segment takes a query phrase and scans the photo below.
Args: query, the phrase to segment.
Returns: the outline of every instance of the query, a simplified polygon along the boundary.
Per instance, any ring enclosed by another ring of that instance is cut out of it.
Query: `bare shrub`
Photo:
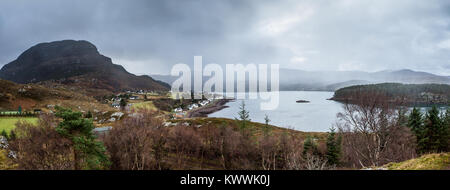
[[[240,133],[233,130],[231,127],[223,126],[215,127],[217,126],[208,126],[209,130],[208,129],[209,134],[203,134],[204,139],[206,147],[205,148],[209,159],[219,158],[223,169],[234,169],[242,167],[235,163],[240,161],[245,162],[247,161],[239,160],[247,148],[243,147],[242,146],[242,150],[240,146],[242,143],[242,137]]]
[[[304,162],[301,163],[301,167],[291,156],[296,156],[295,160],[301,160],[302,146],[304,140],[288,133],[259,136],[253,134],[249,136],[238,127],[237,124],[229,123],[218,124],[208,123],[204,123],[201,127],[192,125],[188,126],[180,124],[173,126],[164,127],[162,122],[153,111],[141,111],[140,117],[135,117],[125,118],[113,128],[105,138],[105,144],[111,157],[112,165],[112,169],[143,170],[146,169],[195,169],[212,166],[216,168],[231,170],[236,169],[242,170],[255,169],[273,170],[276,169],[297,169],[304,168]]]
[[[104,139],[106,147],[110,155],[112,163],[112,169],[137,170],[160,169],[164,169],[164,159],[166,156],[167,129],[163,127],[162,120],[156,117],[156,113],[145,109],[145,111],[141,111],[143,117],[129,117],[124,119],[114,126],[114,127]]]
[[[33,170],[55,170],[74,169],[73,154],[72,141],[61,136],[55,129],[56,122],[52,116],[42,115],[37,126],[24,122],[20,122],[16,124],[16,129],[13,129],[17,135],[16,139],[10,143],[12,150],[16,151],[17,155],[17,159],[15,159],[18,165],[18,169]]]
[[[304,169],[311,170],[327,170],[334,169],[334,166],[329,166],[326,159],[323,158],[319,156],[310,154],[307,154],[306,158],[305,159]]]
[[[261,137],[258,144],[259,144],[258,148],[261,161],[261,168],[264,170],[274,169],[273,170],[277,169],[277,160],[280,155],[279,154],[278,139],[273,136],[264,136],[262,137]]]
[[[174,129],[169,135],[169,146],[175,154],[176,160],[176,168],[181,169],[186,169],[186,161],[191,157],[201,157],[201,150],[203,146],[203,142],[195,128],[187,126],[177,125]]]

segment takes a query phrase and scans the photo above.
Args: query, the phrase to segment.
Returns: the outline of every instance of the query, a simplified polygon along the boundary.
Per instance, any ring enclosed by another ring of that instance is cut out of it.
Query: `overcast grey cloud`
[[[363,0],[294,0],[290,1],[234,0],[211,1],[205,0],[173,0],[155,1],[141,0],[84,0],[0,0],[0,66],[15,59],[22,52],[36,43],[67,39],[88,40],[96,45],[101,53],[112,58],[115,63],[124,65],[130,72],[141,74],[168,74],[173,64],[181,63],[193,64],[193,56],[202,55],[205,63],[278,63],[281,67],[308,70],[352,70],[375,71],[390,69],[410,69],[430,72],[443,75],[450,75],[450,1],[446,0],[379,0],[375,1]]]

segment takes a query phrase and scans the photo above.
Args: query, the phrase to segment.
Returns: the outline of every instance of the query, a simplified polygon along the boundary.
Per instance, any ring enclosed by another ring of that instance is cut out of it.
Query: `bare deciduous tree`
[[[343,105],[344,111],[337,115],[339,120],[337,124],[339,131],[343,137],[343,147],[344,159],[354,167],[359,166],[359,167],[376,166],[392,161],[401,160],[412,157],[411,152],[414,148],[409,147],[413,141],[408,134],[409,130],[404,126],[399,125],[399,116],[397,110],[400,102],[392,102],[387,95],[374,91],[360,91],[352,96],[352,104],[347,103]],[[398,154],[389,154],[398,149],[404,150]],[[398,137],[409,137],[405,139],[401,139]]]
[[[329,166],[326,159],[320,157],[316,155],[308,154],[307,155],[305,159],[304,169],[311,170],[329,170],[334,169],[334,166]]]
[[[18,169],[35,170],[55,170],[74,169],[73,154],[72,142],[68,139],[61,136],[55,129],[56,124],[55,120],[52,116],[42,115],[37,126],[29,123],[21,122],[17,123],[16,126],[15,132],[18,136],[18,138],[11,142],[11,147],[17,154],[17,159],[14,160],[18,163]]]
[[[111,158],[112,163],[112,169],[140,170],[153,169],[164,169],[164,161],[166,151],[165,147],[168,130],[163,125],[162,120],[156,117],[155,113],[147,110],[145,110],[141,112],[143,117],[128,117],[116,125],[105,138],[104,141]]]

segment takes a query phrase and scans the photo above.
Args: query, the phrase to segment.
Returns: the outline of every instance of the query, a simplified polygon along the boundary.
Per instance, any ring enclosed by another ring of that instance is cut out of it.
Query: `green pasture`
[[[9,133],[11,130],[15,128],[15,124],[19,121],[23,121],[28,122],[33,124],[37,124],[38,120],[38,118],[32,117],[0,117],[0,132],[4,130]]]
[[[153,103],[152,101],[144,101],[146,102],[133,103],[131,107],[133,109],[144,109],[153,110],[157,110],[157,109]]]

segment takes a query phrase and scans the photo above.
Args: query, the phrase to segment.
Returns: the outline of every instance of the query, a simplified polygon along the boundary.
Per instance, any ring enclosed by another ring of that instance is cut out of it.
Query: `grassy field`
[[[14,163],[11,159],[7,157],[7,151],[2,149],[0,149],[0,170],[10,170],[15,169],[18,165]]]
[[[0,132],[4,130],[9,133],[11,130],[15,128],[15,124],[19,121],[23,121],[33,123],[33,124],[37,123],[38,119],[39,118],[27,117],[0,117]]]
[[[155,106],[152,101],[144,101],[146,102],[132,103],[134,104],[130,107],[133,109],[144,109],[155,110],[156,112],[157,108]]]
[[[171,122],[179,123],[183,123],[185,122],[191,125],[210,125],[219,127],[220,126],[229,126],[235,128],[237,131],[238,125],[236,120],[224,118],[189,118],[187,119],[179,119],[171,120]],[[291,129],[285,128],[269,125],[270,134],[271,133],[274,135],[281,135],[285,133],[291,134],[303,138],[307,138],[308,136],[312,137],[317,138],[318,141],[325,142],[327,137],[328,133],[324,132],[304,132]],[[249,122],[248,126],[255,136],[261,136],[264,132],[265,124],[261,123],[253,122]]]
[[[450,153],[441,153],[439,154],[430,154],[424,155],[418,158],[409,160],[403,162],[395,163],[390,163],[384,166],[384,168],[386,168],[390,170],[446,170],[450,169]]]

